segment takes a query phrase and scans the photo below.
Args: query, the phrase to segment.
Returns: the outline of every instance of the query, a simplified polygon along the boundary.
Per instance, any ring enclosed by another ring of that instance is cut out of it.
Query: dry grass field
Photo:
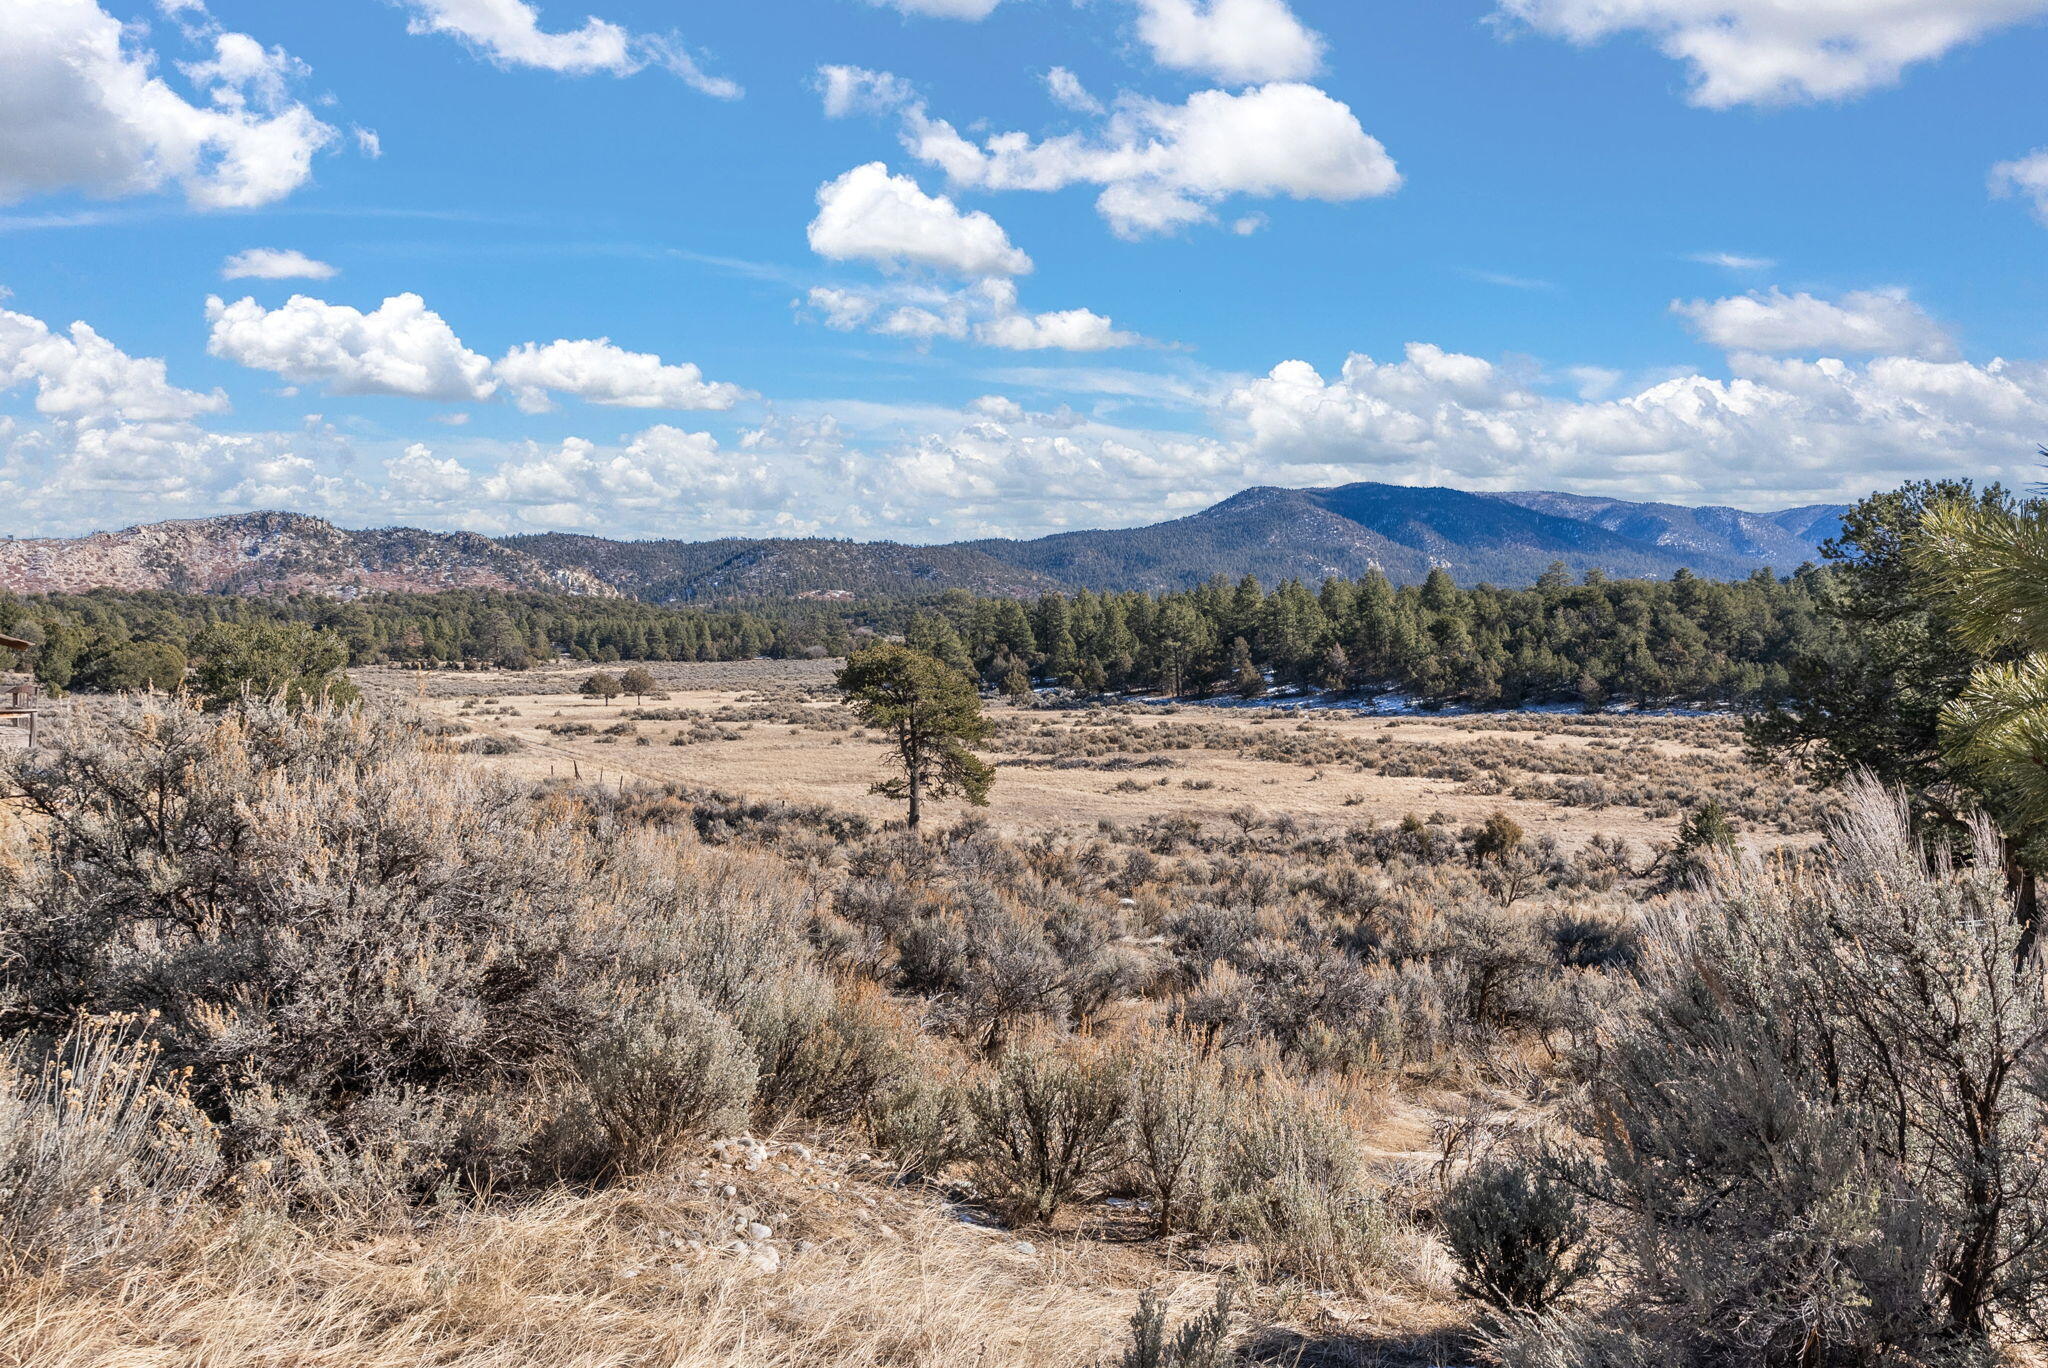
[[[1530,833],[1575,850],[1597,835],[1649,848],[1670,838],[1680,813],[1710,797],[1721,802],[1756,845],[1802,841],[1819,823],[1818,803],[1785,769],[1759,769],[1742,756],[1737,723],[1730,717],[1522,714],[1375,717],[1333,709],[1299,711],[1233,705],[993,706],[998,731],[987,751],[1000,775],[985,817],[1006,835],[1091,829],[1101,822],[1134,824],[1180,813],[1213,827],[1251,816],[1310,825],[1390,822],[1411,814],[1464,825],[1504,811]],[[370,695],[411,703],[445,724],[462,727],[485,763],[527,778],[571,778],[610,785],[650,782],[843,809],[880,821],[899,816],[896,806],[868,792],[885,759],[881,738],[863,732],[834,700],[832,660],[650,665],[662,695],[601,701],[576,692],[589,666],[555,666],[519,673],[358,670],[353,677]]]
[[[1159,1295],[1182,1322],[1232,1280],[1236,1363],[1434,1368],[1481,1362],[1438,1217],[1452,1175],[1555,1129],[1560,1060],[1638,953],[1639,920],[1669,887],[1658,855],[1699,802],[1718,800],[1754,848],[1810,842],[1824,803],[1786,772],[1746,761],[1733,718],[1516,714],[1385,718],[1260,706],[995,704],[988,754],[999,773],[984,827],[948,803],[929,844],[884,829],[898,810],[869,792],[888,755],[836,699],[833,661],[652,665],[657,692],[602,702],[578,692],[589,666],[506,673],[357,670],[372,716],[323,722],[293,744],[373,757],[360,791],[249,779],[238,741],[195,740],[178,779],[287,852],[306,810],[333,803],[348,833],[394,825],[460,857],[438,899],[540,898],[606,955],[582,991],[613,1011],[619,974],[754,976],[723,1007],[755,1043],[822,1091],[801,1104],[764,1064],[753,1104],[663,1158],[413,1207],[389,1199],[384,1168],[333,1164],[342,1153],[408,1155],[410,1099],[379,1101],[368,1139],[283,1145],[295,1198],[260,1160],[232,1180],[249,1201],[195,1207],[148,1253],[21,1266],[0,1288],[0,1367],[133,1368],[883,1368],[1107,1368],[1124,1360],[1140,1293]],[[1135,1058],[1165,1070],[1178,1031],[1216,1046],[1209,1064],[1155,1076],[1166,1097],[1214,1096],[1201,1218],[1172,1229],[1139,1160],[1120,1158],[1040,1219],[1016,1216],[978,1138],[1013,1051],[1109,1079]],[[542,927],[522,913],[476,947],[406,940],[418,918],[401,899],[386,930],[338,924],[381,967],[304,1021],[404,1018],[403,1039],[475,1039],[472,1016],[444,987]],[[508,1135],[590,1113],[575,1042],[530,1085],[465,1101]],[[318,906],[376,881],[324,846],[266,888]],[[428,735],[382,753],[386,710],[423,716]],[[138,732],[152,757],[160,728],[215,725],[173,709]],[[1511,851],[1484,847],[1495,813],[1512,819]]]

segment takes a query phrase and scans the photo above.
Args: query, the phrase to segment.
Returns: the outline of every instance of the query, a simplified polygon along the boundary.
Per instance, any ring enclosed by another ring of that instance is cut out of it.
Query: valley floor
[[[1376,717],[1353,712],[1124,703],[1093,707],[1002,704],[991,708],[998,732],[987,750],[1000,772],[985,818],[1009,836],[1183,816],[1217,826],[1249,813],[1263,822],[1287,817],[1304,826],[1394,821],[1410,814],[1464,825],[1504,811],[1529,833],[1573,850],[1598,835],[1648,849],[1671,838],[1679,813],[1710,797],[1734,814],[1754,844],[1800,841],[1819,825],[1818,802],[1784,770],[1747,761],[1733,717],[1547,713],[1469,713],[1436,717]],[[834,702],[835,661],[649,663],[661,695],[603,701],[575,692],[596,667],[560,665],[522,672],[426,672],[387,668],[356,670],[353,676],[369,694],[410,704],[459,727],[488,764],[521,776],[613,784],[662,783],[793,803],[825,804],[882,821],[900,816],[897,806],[868,792],[885,759],[882,739],[861,732]],[[483,737],[504,737],[512,748],[492,755]]]

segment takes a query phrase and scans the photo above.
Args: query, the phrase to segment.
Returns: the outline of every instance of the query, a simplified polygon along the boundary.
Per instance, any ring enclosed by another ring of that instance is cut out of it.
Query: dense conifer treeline
[[[1789,663],[1829,629],[1818,610],[1832,571],[1808,568],[1782,581],[1763,571],[1738,582],[1709,581],[1682,571],[1669,580],[1572,579],[1559,567],[1528,589],[1462,588],[1440,570],[1420,585],[1396,588],[1380,575],[1327,581],[1318,592],[1294,580],[1269,590],[1250,578],[1174,593],[1048,594],[1033,602],[952,592],[926,600],[772,601],[718,610],[664,608],[629,600],[473,591],[374,595],[351,601],[115,592],[0,598],[0,630],[40,641],[35,667],[45,681],[64,687],[110,688],[159,679],[168,646],[184,652],[212,623],[302,622],[341,639],[352,662],[498,662],[515,668],[561,655],[578,660],[702,660],[839,655],[872,633],[897,634],[1001,689],[1060,683],[1087,692],[1142,690],[1182,695],[1261,692],[1270,683],[1399,691],[1496,707],[1535,701],[1769,700],[1784,691]]]

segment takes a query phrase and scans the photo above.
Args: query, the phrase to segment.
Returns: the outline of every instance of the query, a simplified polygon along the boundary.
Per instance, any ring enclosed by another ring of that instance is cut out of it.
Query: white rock
[[[770,1238],[773,1232],[769,1226],[758,1221],[748,1224],[746,1231],[749,1238],[755,1241],[764,1241]]]
[[[762,1272],[772,1274],[780,1269],[781,1257],[777,1249],[772,1245],[761,1245],[753,1251],[752,1261]]]

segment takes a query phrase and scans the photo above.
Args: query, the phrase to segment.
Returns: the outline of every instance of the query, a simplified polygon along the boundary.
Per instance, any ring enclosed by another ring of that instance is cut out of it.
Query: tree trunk
[[[908,798],[907,825],[909,830],[914,832],[918,830],[921,818],[922,781],[921,766],[915,758],[906,757],[907,794]]]
[[[2016,958],[2024,963],[2033,951],[2039,928],[2039,903],[2036,874],[2021,865],[2012,842],[2007,841],[2005,855],[2005,873],[2014,898],[2016,919],[2020,930]]]

